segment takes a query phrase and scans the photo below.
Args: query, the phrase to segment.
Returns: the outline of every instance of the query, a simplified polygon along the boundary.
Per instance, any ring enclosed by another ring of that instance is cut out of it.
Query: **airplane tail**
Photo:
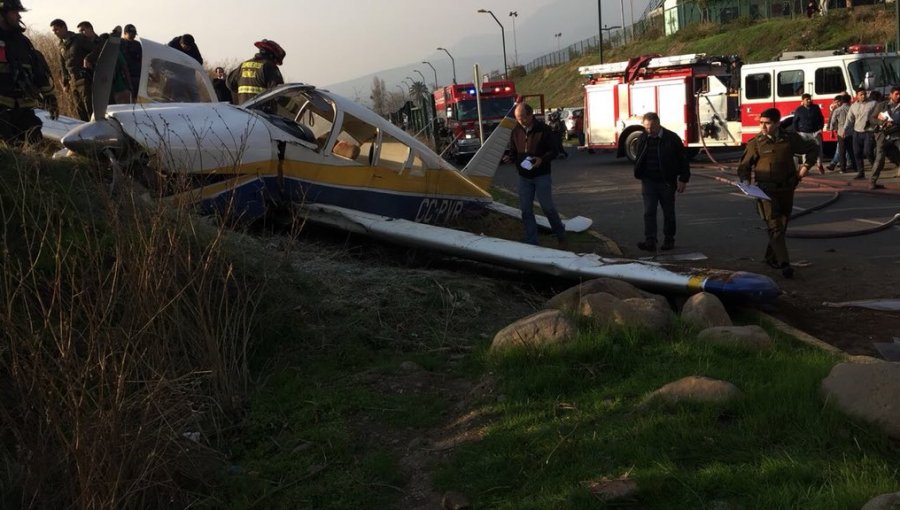
[[[497,126],[478,151],[460,172],[484,190],[488,190],[509,142],[511,133],[516,124],[511,111]]]

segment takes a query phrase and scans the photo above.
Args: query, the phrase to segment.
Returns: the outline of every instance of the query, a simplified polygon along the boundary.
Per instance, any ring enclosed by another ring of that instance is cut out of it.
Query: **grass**
[[[292,235],[233,232],[179,211],[146,204],[139,194],[108,192],[108,179],[89,165],[54,162],[29,153],[0,150],[0,213],[4,218],[0,243],[0,404],[0,499],[4,508],[409,508],[420,491],[461,491],[479,508],[602,508],[588,488],[591,481],[624,477],[637,481],[641,492],[624,506],[651,508],[859,508],[868,498],[899,488],[897,444],[823,404],[817,385],[839,359],[780,336],[774,351],[746,352],[695,344],[695,332],[681,324],[666,336],[582,326],[578,340],[571,346],[496,354],[487,352],[492,337],[501,327],[540,308],[544,300],[566,283],[469,263],[461,273],[457,261],[316,231]],[[745,397],[727,405],[641,405],[649,391],[687,374],[731,380]],[[874,7],[841,20],[847,27],[831,28],[831,18],[776,27],[778,33],[810,29],[809,38],[831,46],[854,33],[870,33],[885,24]],[[579,103],[579,78],[570,67],[533,74],[519,89],[549,91],[550,105]],[[697,27],[698,42],[680,38],[641,42],[641,50],[724,51],[722,28]],[[476,226],[519,235],[516,220]],[[728,27],[736,41],[757,30],[763,25]],[[610,55],[620,60],[635,46]]]
[[[598,503],[582,482],[626,475],[641,487],[636,504],[641,508],[710,508],[715,501],[726,501],[733,508],[858,508],[873,495],[897,490],[897,450],[877,432],[852,422],[822,404],[817,387],[836,359],[781,338],[774,352],[748,353],[697,344],[688,330],[667,338],[624,331],[586,331],[574,346],[485,356],[486,368],[499,378],[499,401],[486,403],[479,411],[492,418],[480,442],[461,447],[436,476],[439,486],[468,494],[479,508],[596,508]],[[734,382],[746,397],[724,406],[694,404],[641,406],[645,395],[664,384],[688,375],[702,375]]]

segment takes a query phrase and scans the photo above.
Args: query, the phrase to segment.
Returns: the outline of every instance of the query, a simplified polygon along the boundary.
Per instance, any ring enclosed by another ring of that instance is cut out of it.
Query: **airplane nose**
[[[121,148],[124,144],[124,135],[120,128],[108,120],[100,120],[80,125],[73,129],[61,138],[61,143],[68,149],[80,155],[91,156],[98,154],[107,149],[114,149]]]

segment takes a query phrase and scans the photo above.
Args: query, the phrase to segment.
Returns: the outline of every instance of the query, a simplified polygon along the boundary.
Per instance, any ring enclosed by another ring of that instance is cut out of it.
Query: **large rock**
[[[841,363],[835,366],[823,381],[821,387],[826,400],[833,402],[840,411],[876,425],[892,438],[900,439],[900,363],[891,362],[881,363]]]
[[[581,299],[589,295],[597,293],[606,293],[614,296],[622,300],[633,298],[652,298],[659,299],[665,302],[665,297],[646,292],[625,281],[608,278],[598,278],[587,281],[563,291],[547,301],[543,308],[551,309],[570,310],[574,311],[579,309]]]
[[[646,402],[650,402],[659,399],[671,403],[675,403],[683,401],[706,403],[723,403],[740,397],[742,393],[736,386],[729,382],[701,376],[688,376],[663,386],[649,395]]]
[[[685,303],[682,309],[681,314],[682,319],[686,322],[703,329],[713,327],[728,326],[732,326],[733,324],[723,304],[715,295],[706,292],[702,292],[692,296]]]
[[[652,298],[632,298],[623,300],[609,293],[600,292],[584,296],[580,302],[580,314],[599,324],[629,327],[646,328],[657,332],[661,332],[671,325],[675,316],[665,301]]]
[[[746,326],[723,326],[708,328],[700,332],[697,336],[698,340],[720,345],[748,349],[767,349],[773,347],[773,341],[769,334],[761,327],[757,325],[750,325]]]
[[[491,350],[525,346],[534,347],[561,343],[576,335],[576,324],[559,310],[543,310],[515,322],[504,328],[496,334],[492,342]]]
[[[860,510],[900,510],[900,492],[880,495],[872,499],[863,506]]]

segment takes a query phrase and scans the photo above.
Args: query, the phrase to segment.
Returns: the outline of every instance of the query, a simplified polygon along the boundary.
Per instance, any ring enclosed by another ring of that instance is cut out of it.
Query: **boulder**
[[[821,387],[825,398],[846,414],[876,425],[890,437],[900,440],[900,363],[892,362],[880,363],[839,363],[822,382]]]
[[[692,296],[685,303],[682,309],[681,314],[682,319],[686,322],[704,329],[712,327],[727,326],[732,326],[733,324],[723,304],[715,295],[706,292],[702,292]]]
[[[580,302],[580,314],[599,324],[641,328],[646,328],[656,332],[661,332],[671,325],[674,319],[674,314],[665,301],[652,298],[632,298],[623,300],[609,293],[601,292],[584,296]]]
[[[622,300],[632,298],[656,298],[665,302],[665,298],[642,290],[627,282],[610,278],[599,278],[587,281],[563,291],[547,301],[543,308],[566,310],[578,310],[582,298],[591,294],[600,293],[610,294]]]
[[[880,495],[872,499],[863,506],[860,510],[900,510],[900,492]]]
[[[708,328],[700,332],[698,336],[698,340],[720,345],[759,350],[771,348],[774,344],[772,339],[768,333],[761,327],[757,325],[749,325],[745,326],[721,326]]]
[[[689,376],[665,385],[650,394],[646,401],[648,402],[659,399],[672,403],[684,401],[706,403],[723,403],[740,397],[742,393],[736,386],[729,382],[701,376]]]
[[[515,322],[504,328],[496,334],[492,342],[491,350],[525,346],[536,347],[564,342],[576,334],[576,324],[559,310],[543,310]]]

